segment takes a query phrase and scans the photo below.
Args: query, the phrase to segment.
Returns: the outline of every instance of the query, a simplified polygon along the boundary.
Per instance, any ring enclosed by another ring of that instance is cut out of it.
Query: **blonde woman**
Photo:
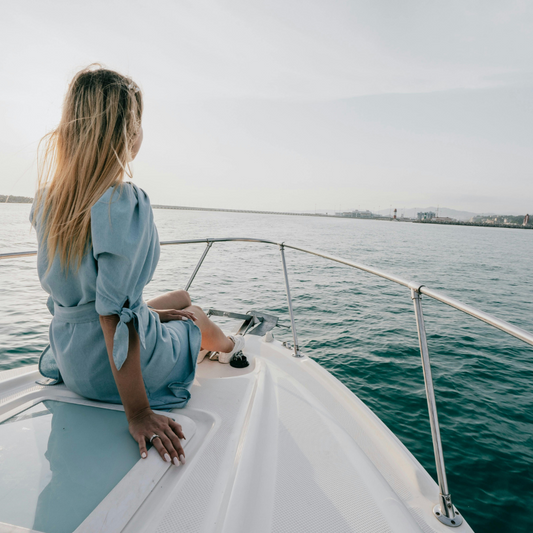
[[[69,389],[87,398],[123,404],[132,436],[138,443],[141,457],[147,457],[147,442],[151,442],[164,460],[178,465],[186,459],[180,440],[184,438],[181,426],[166,416],[155,414],[152,409],[183,408],[188,401],[200,348],[220,352],[219,361],[228,362],[242,347],[243,337],[228,337],[191,301],[186,291],[174,291],[144,302],[143,289],[151,279],[159,259],[159,240],[149,199],[143,190],[123,178],[132,176],[127,165],[138,154],[143,138],[141,122],[143,107],[142,93],[131,79],[95,64],[75,75],[68,89],[59,126],[45,138],[44,160],[37,193],[30,217],[38,236],[38,272],[42,287],[49,294],[48,305],[53,317],[50,327],[50,344],[40,357],[40,372],[54,383],[64,382]]]

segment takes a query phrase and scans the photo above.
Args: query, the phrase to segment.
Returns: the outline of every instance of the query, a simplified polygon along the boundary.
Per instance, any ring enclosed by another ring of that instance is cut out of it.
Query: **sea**
[[[530,533],[533,526],[533,347],[439,302],[422,297],[449,487],[454,502],[476,533]],[[392,221],[154,209],[161,241],[215,237],[252,237],[284,242],[346,258],[426,285],[527,330],[533,331],[533,230],[420,224]],[[302,351],[330,371],[382,419],[436,480],[434,458],[413,306],[408,289],[366,273],[288,248],[286,254],[298,338]],[[203,307],[238,312],[259,310],[280,316],[280,326],[273,331],[276,339],[292,340],[279,247],[259,243],[215,243],[189,290],[194,303]],[[48,341],[47,332],[51,318],[45,304],[46,296],[37,279],[35,257],[0,260],[0,371],[35,363]],[[205,244],[164,246],[154,280],[145,288],[145,299],[185,286]],[[36,239],[28,224],[29,204],[0,204],[0,253],[36,250]],[[220,324],[231,330],[238,324],[227,319]]]

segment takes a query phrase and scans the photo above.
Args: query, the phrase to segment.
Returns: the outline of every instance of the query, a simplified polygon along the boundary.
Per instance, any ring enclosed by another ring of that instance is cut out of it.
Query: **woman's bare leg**
[[[226,336],[223,332],[215,323],[211,321],[200,307],[195,305],[191,305],[183,310],[190,311],[194,313],[197,319],[195,323],[199,327],[202,334],[202,348],[211,351],[216,351],[228,353],[234,348],[234,342]]]
[[[147,304],[154,309],[162,310],[171,309],[182,310],[191,305],[191,300],[187,291],[183,290],[175,290],[156,297],[148,301]]]
[[[234,345],[233,341],[229,339],[217,325],[208,318],[201,308],[195,305],[191,305],[191,300],[187,291],[181,290],[176,291],[172,291],[149,300],[147,304],[155,309],[162,310],[170,309],[185,310],[193,312],[197,319],[194,323],[199,327],[202,334],[202,348],[211,351],[216,351],[228,353],[233,349]]]

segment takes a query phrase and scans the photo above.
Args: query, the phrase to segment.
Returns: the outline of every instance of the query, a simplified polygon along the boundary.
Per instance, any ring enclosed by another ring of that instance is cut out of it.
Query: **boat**
[[[43,533],[169,533],[178,532],[233,533],[302,532],[417,533],[469,532],[473,531],[453,502],[447,480],[422,309],[422,297],[432,298],[533,345],[533,335],[502,320],[419,284],[346,259],[288,244],[261,239],[221,238],[163,241],[162,246],[206,245],[185,287],[188,291],[210,249],[217,243],[244,242],[279,247],[293,342],[279,342],[274,334],[279,318],[258,310],[208,310],[211,315],[234,319],[237,331],[245,336],[244,354],[250,364],[242,369],[220,364],[209,354],[198,364],[191,399],[185,408],[164,412],[184,427],[186,463],[178,467],[163,462],[155,450],[150,448],[147,459],[140,460],[137,444],[131,439],[122,406],[88,400],[59,385],[50,386],[34,364],[0,372],[0,533],[38,532]],[[299,349],[285,254],[286,249],[312,255],[372,274],[405,287],[414,304],[438,479],[434,480],[403,444],[359,398],[331,374]],[[36,254],[36,251],[1,254],[3,261]]]

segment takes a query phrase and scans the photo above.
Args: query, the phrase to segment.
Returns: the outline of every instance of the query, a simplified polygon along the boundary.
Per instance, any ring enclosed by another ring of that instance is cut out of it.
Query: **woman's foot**
[[[222,352],[218,352],[218,361],[225,364],[229,363],[233,356],[241,352],[244,347],[245,343],[244,336],[240,335],[231,335],[228,337],[234,344],[233,349],[229,352],[226,353]]]

